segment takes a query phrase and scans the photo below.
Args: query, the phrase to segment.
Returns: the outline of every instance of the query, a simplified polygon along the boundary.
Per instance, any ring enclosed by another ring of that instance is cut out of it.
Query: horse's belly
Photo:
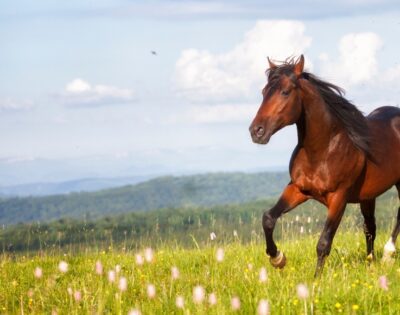
[[[364,185],[358,195],[352,196],[350,198],[350,202],[355,203],[357,203],[361,201],[371,200],[376,198],[391,188],[394,184],[395,183],[390,183],[388,184],[386,183],[382,185]]]
[[[394,185],[399,182],[399,172],[400,160],[399,163],[394,163],[396,164],[389,163],[378,165],[373,164],[368,161],[367,168],[363,182],[360,188],[358,189],[350,196],[351,202],[355,202],[374,199],[389,189]]]

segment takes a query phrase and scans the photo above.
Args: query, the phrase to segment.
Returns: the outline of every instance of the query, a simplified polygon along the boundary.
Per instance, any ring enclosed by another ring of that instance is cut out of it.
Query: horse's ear
[[[267,57],[269,65],[269,69],[273,69],[277,67],[270,59],[271,58]]]
[[[304,65],[304,57],[305,56],[301,55],[296,63],[294,67],[294,72],[297,77],[298,77],[303,73]]]

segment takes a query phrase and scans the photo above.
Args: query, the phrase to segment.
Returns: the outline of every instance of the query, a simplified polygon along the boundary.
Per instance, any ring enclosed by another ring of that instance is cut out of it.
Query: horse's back
[[[376,109],[371,112],[367,117],[367,119],[372,120],[392,120],[393,118],[400,117],[400,109],[399,107],[389,106],[384,106]]]
[[[380,107],[371,112],[367,117],[372,132],[372,136],[376,138],[379,142],[387,140],[389,147],[389,149],[400,157],[400,108],[392,106],[383,106],[385,107]],[[400,166],[400,160],[399,163]]]

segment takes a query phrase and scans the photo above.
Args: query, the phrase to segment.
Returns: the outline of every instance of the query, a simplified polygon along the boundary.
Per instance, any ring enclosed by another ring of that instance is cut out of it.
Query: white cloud
[[[4,99],[0,99],[0,111],[16,111],[25,110],[33,108],[34,104],[32,101],[28,100],[19,100],[11,98],[2,98]]]
[[[75,79],[66,85],[65,90],[70,93],[81,93],[86,92],[91,90],[91,88],[90,84],[85,81],[81,79],[77,78],[78,79]]]
[[[308,48],[312,39],[305,35],[305,28],[301,22],[293,21],[259,21],[244,37],[243,41],[231,50],[221,54],[214,54],[206,50],[187,49],[183,51],[176,65],[174,80],[179,93],[191,101],[200,105],[190,107],[185,113],[173,119],[198,123],[219,123],[242,122],[251,120],[257,109],[257,102],[252,105],[243,105],[243,101],[250,103],[255,97],[259,96],[259,91],[266,81],[263,72],[267,65],[266,59],[267,55],[277,60],[282,60],[291,55],[298,55]],[[351,99],[357,103],[366,111],[370,111],[374,104],[399,104],[400,94],[400,66],[387,69],[378,69],[378,54],[384,45],[378,34],[371,32],[345,34],[338,43],[338,49],[336,53],[320,53],[316,61],[320,68],[315,73],[328,81],[343,87],[351,93]],[[306,70],[312,70],[313,61],[306,55]]]
[[[117,87],[105,85],[95,85],[93,86],[86,81],[80,78],[76,78],[70,82],[65,86],[65,91],[61,95],[63,102],[68,105],[85,106],[94,106],[118,104],[122,103],[126,103],[134,100],[134,95],[133,91],[129,89],[125,89]]]
[[[321,67],[321,71],[323,76],[330,80],[337,82],[341,85],[347,87],[369,82],[378,74],[377,52],[383,47],[383,42],[377,34],[370,32],[365,33],[353,33],[347,34],[341,38],[339,45],[339,58],[335,60],[331,61],[329,57],[326,53],[320,55]]]
[[[251,96],[258,95],[257,91],[266,83],[264,71],[267,67],[267,56],[281,61],[289,56],[298,55],[304,52],[311,43],[311,38],[304,34],[305,28],[303,22],[284,20],[270,20],[266,21],[258,21],[254,27],[245,34],[243,41],[230,51],[220,54],[214,54],[206,50],[187,49],[183,51],[175,66],[174,83],[180,95],[194,102],[223,102],[247,99]]]
[[[318,74],[326,80],[344,88],[351,96],[351,100],[361,109],[366,113],[368,113],[377,107],[385,105],[398,105],[400,102],[400,66],[398,65],[383,69],[379,69],[378,54],[383,46],[383,41],[376,33],[368,32],[366,33],[352,33],[344,35],[341,39],[338,46],[339,55],[336,59],[325,53],[320,54],[319,59],[320,70]]]

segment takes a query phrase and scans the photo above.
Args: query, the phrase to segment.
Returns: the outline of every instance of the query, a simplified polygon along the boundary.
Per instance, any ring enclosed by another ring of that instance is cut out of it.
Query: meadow
[[[398,198],[392,198],[384,204],[390,205],[392,216],[386,220],[378,213],[378,234],[376,242],[377,261],[371,263],[366,260],[364,237],[355,205],[349,209],[334,241],[333,249],[320,279],[314,280],[313,276],[316,259],[315,248],[320,230],[320,219],[308,216],[301,212],[289,214],[277,225],[278,247],[284,251],[289,262],[283,271],[271,268],[266,255],[262,231],[258,220],[248,224],[237,224],[235,229],[228,231],[222,222],[212,225],[196,225],[203,233],[186,233],[191,244],[182,243],[178,237],[161,238],[157,244],[141,239],[140,245],[132,246],[127,242],[88,243],[72,246],[53,246],[41,251],[2,252],[0,266],[0,314],[219,314],[398,314],[400,310],[398,295],[400,291],[400,264],[397,258],[388,263],[381,263],[382,250],[395,216],[394,208]]]

